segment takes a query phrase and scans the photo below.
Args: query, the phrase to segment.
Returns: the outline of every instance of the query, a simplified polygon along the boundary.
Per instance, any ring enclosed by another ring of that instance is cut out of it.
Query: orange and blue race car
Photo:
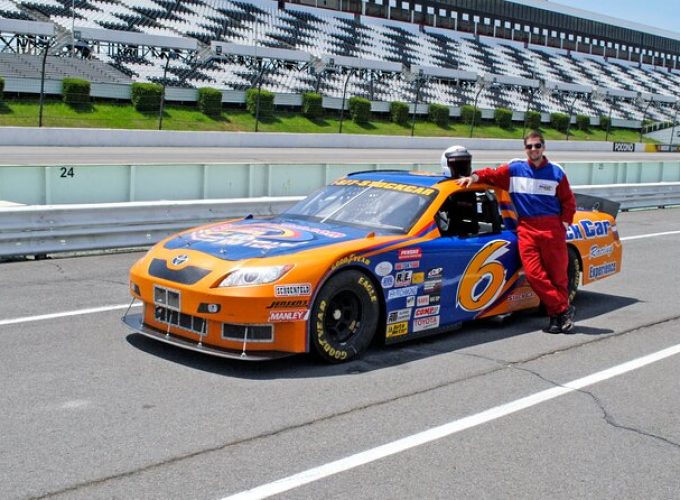
[[[163,342],[217,356],[250,360],[270,359],[294,353],[314,352],[328,362],[348,361],[362,354],[377,335],[388,344],[451,330],[468,321],[539,307],[539,300],[526,281],[519,258],[515,228],[516,215],[507,192],[478,183],[463,189],[451,177],[421,172],[373,171],[350,174],[315,192],[274,218],[245,218],[206,225],[171,236],[155,245],[130,270],[130,287],[133,297],[144,304],[141,314],[128,314],[122,319],[134,331]],[[603,199],[577,196],[578,211],[567,233],[570,292],[572,299],[579,285],[600,280],[621,271],[622,250],[615,219],[619,205]]]

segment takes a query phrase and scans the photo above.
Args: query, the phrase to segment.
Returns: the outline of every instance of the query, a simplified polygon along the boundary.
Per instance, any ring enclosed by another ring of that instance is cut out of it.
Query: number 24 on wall
[[[63,166],[59,168],[60,175],[59,173],[59,178],[71,178],[75,177],[74,167],[65,167]]]

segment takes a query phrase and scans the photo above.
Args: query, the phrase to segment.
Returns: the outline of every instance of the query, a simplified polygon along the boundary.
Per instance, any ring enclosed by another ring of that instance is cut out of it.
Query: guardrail
[[[42,256],[51,253],[141,247],[148,246],[175,232],[197,225],[251,214],[257,216],[276,215],[304,197],[298,196],[285,197],[268,197],[221,200],[206,200],[118,203],[104,204],[0,207],[0,257],[29,255]],[[574,191],[604,198],[621,203],[621,210],[640,208],[652,208],[680,205],[680,182],[667,183],[582,186],[574,186]]]

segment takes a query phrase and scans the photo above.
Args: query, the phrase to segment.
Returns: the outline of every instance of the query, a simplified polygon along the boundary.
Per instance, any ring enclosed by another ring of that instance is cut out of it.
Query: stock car
[[[157,243],[130,270],[130,288],[133,298],[143,303],[142,314],[126,314],[123,321],[134,331],[169,344],[217,356],[247,360],[270,359],[296,353],[314,352],[327,362],[343,362],[359,357],[376,337],[388,344],[451,330],[470,320],[504,315],[540,306],[540,301],[526,281],[520,261],[515,228],[516,216],[508,192],[479,183],[463,189],[450,177],[425,172],[373,171],[350,174],[310,195],[276,217],[264,218],[247,217],[202,226],[182,232]],[[578,287],[620,272],[622,251],[615,220],[619,205],[599,198],[576,196],[579,209],[566,234],[569,256],[569,289],[572,299]]]

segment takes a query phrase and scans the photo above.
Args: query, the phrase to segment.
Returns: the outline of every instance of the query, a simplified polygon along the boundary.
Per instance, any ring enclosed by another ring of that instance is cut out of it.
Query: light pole
[[[51,44],[51,40],[47,40],[45,46],[44,51],[42,56],[41,69],[40,99],[39,100],[39,122],[38,126],[42,128],[43,122],[44,94],[45,74],[46,61]]]
[[[172,53],[163,51],[160,55],[161,58],[165,58],[166,62],[164,66],[164,69],[162,81],[162,90],[160,98],[159,113],[159,117],[158,130],[162,130],[164,109],[165,98],[166,84],[166,78],[169,65],[170,61],[172,57]]]
[[[415,128],[417,107],[421,88],[424,83],[423,73],[423,69],[419,68],[417,73],[414,78],[410,73],[408,74],[412,81],[415,81],[416,86],[415,103],[414,101],[411,133],[411,137],[413,137]]]
[[[610,104],[608,118],[607,129],[606,134],[605,141],[608,141],[609,136],[611,128],[611,119],[612,111],[615,100],[614,96],[610,96]]]
[[[354,74],[355,70],[354,68],[351,68],[348,73],[344,83],[343,90],[342,102],[340,111],[339,134],[343,133],[342,132],[344,113],[346,94],[348,83],[352,75]]]
[[[680,101],[676,101],[675,105],[674,106],[674,113],[672,126],[670,139],[669,150],[672,151],[673,143],[674,136],[676,123],[678,110],[680,107]]]
[[[475,125],[477,110],[477,105],[478,99],[482,91],[495,80],[487,80],[483,74],[478,76],[477,81],[478,89],[475,96],[473,108],[472,113],[472,117],[470,130],[469,137],[472,138]]]
[[[566,132],[566,139],[568,142],[569,138],[571,124],[571,121],[576,100],[578,99],[579,95],[578,93],[575,93],[572,101],[569,107],[568,120]]]
[[[647,104],[644,109],[642,118],[641,123],[639,138],[639,142],[642,142],[643,133],[644,129],[646,116],[649,108],[654,101],[653,96],[647,102]],[[642,105],[644,102],[644,98],[641,92],[640,94],[639,92],[636,102],[638,105]]]
[[[72,14],[71,23],[71,57],[75,57],[75,32],[74,28],[75,20],[75,0],[72,0],[71,5]]]

